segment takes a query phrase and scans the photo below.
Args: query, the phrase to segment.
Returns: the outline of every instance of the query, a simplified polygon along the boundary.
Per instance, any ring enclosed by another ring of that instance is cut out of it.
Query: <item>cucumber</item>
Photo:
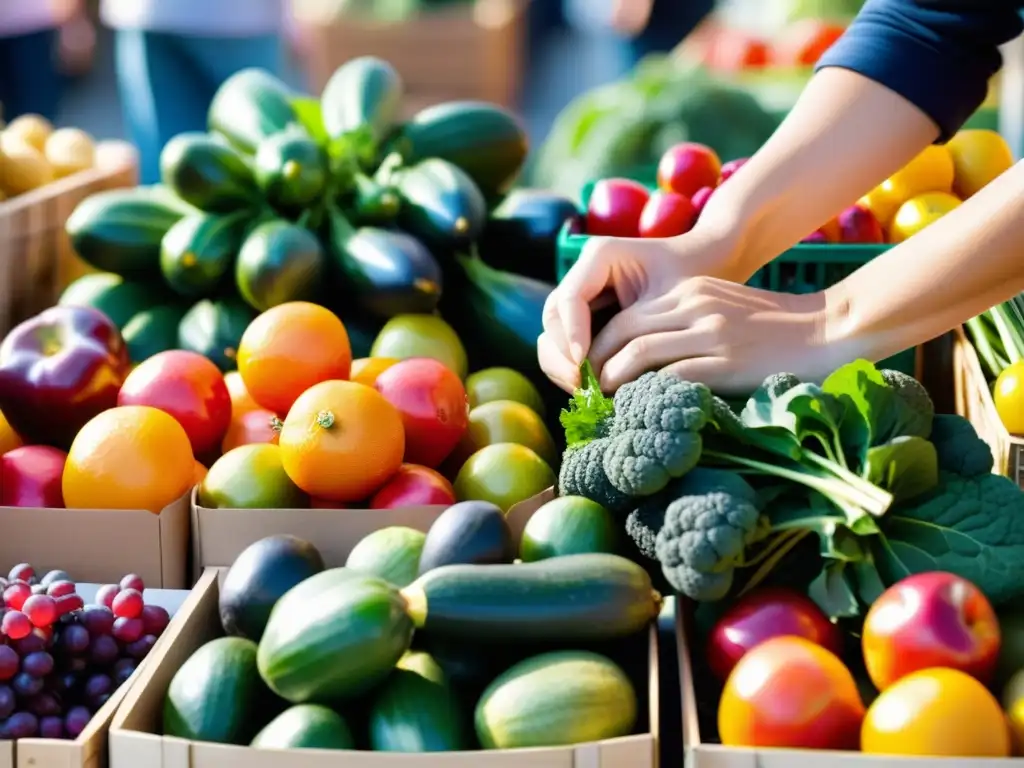
[[[644,568],[622,557],[608,554],[580,554],[532,563],[509,565],[452,565],[433,569],[402,590],[417,628],[431,634],[477,640],[498,640],[514,636],[520,641],[595,641],[633,634],[641,630],[658,616],[661,600]]]
[[[517,189],[512,191],[490,215],[477,245],[481,257],[492,267],[540,280],[553,282],[556,278],[557,240],[565,222],[578,214],[576,203],[569,198],[547,190]]]
[[[240,294],[250,305],[261,312],[285,302],[315,300],[320,293],[326,272],[326,256],[317,238],[305,228],[283,220],[274,220],[258,225],[246,238],[239,251],[235,269],[236,282]]]
[[[263,140],[299,121],[291,102],[295,95],[283,82],[264,70],[248,68],[239,71],[224,81],[215,94],[208,112],[208,126],[210,130],[225,137],[236,148],[247,154],[254,154]]]
[[[484,228],[487,218],[487,207],[485,199],[471,178],[463,170],[445,160],[434,158],[425,160],[410,168],[398,171],[395,175],[394,184],[401,201],[399,223],[404,230],[417,237],[430,246],[444,253],[464,248],[478,239]]]
[[[236,354],[242,335],[257,313],[237,297],[203,300],[194,305],[183,317],[178,328],[178,347],[206,356],[225,372],[237,370]]]
[[[139,313],[156,303],[166,299],[166,293],[161,286],[151,282],[128,281],[116,274],[103,272],[87,274],[77,279],[66,288],[58,299],[58,304],[64,306],[85,306],[94,308],[102,312],[121,330]]]
[[[188,307],[175,303],[154,306],[138,313],[122,328],[122,335],[128,348],[129,358],[133,364],[137,364],[158,353],[178,348],[178,329]]]
[[[86,198],[77,205],[67,220],[65,228],[72,247],[81,259],[96,269],[135,279],[159,278],[161,241],[168,230],[183,217],[196,210],[160,187],[139,187],[132,189],[117,189],[98,192]]]
[[[346,560],[345,567],[355,571],[379,577],[398,587],[403,587],[414,581],[418,574],[421,553],[426,536],[422,531],[403,526],[389,526],[369,534],[357,543]]]
[[[561,651],[541,654],[514,665],[491,683],[478,702],[474,718],[476,732],[480,743],[485,749],[509,749],[572,745],[625,736],[632,732],[636,724],[638,708],[636,693],[624,672],[608,658],[595,653],[576,651]]]
[[[520,544],[520,557],[526,563],[562,556],[587,553],[616,553],[619,545],[619,525],[608,511],[598,503],[584,497],[564,496],[549,501],[534,512],[525,525]]]
[[[259,645],[258,664],[260,674],[274,692],[292,703],[322,702],[327,703],[348,700],[367,692],[384,681],[410,646],[413,630],[403,597],[396,588],[379,578],[361,575],[344,568],[334,568],[307,579],[286,593],[274,607]]]
[[[334,141],[345,140],[365,167],[372,165],[381,145],[397,124],[402,103],[403,87],[401,77],[391,64],[374,56],[363,56],[348,61],[336,70],[326,85],[321,97],[321,108],[324,126],[329,137]]]
[[[355,174],[355,185],[352,206],[355,221],[362,225],[382,225],[392,223],[398,216],[401,206],[401,198],[393,187],[382,183],[364,174]]]
[[[490,199],[506,191],[519,173],[527,155],[528,141],[524,126],[512,112],[492,104],[478,101],[454,101],[433,106],[420,111],[403,127],[396,146],[408,166],[429,158],[441,158],[458,166],[472,178],[486,198]]]
[[[211,294],[217,290],[230,272],[250,222],[249,214],[243,211],[225,215],[217,215],[200,212],[186,217],[176,223],[165,235],[162,241],[160,265],[162,274],[170,287],[183,296],[195,298]]]
[[[168,141],[160,154],[161,181],[181,199],[201,210],[212,213],[227,213],[254,207],[259,202],[260,194],[251,166],[236,150],[214,136],[195,132],[180,134]]]
[[[255,171],[257,183],[272,206],[285,211],[299,209],[317,200],[324,192],[328,178],[327,155],[304,130],[290,129],[266,139],[260,143],[255,160]]]
[[[256,735],[250,746],[259,749],[324,749],[347,750],[355,749],[355,743],[349,726],[341,716],[329,708],[319,705],[308,704],[290,707],[273,720]]]

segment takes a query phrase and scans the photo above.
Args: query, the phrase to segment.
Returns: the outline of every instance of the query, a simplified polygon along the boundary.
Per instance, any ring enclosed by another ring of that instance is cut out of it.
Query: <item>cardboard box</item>
[[[117,582],[128,573],[140,574],[148,588],[184,589],[189,586],[187,563],[189,539],[189,495],[185,495],[156,515],[144,510],[95,510],[0,507],[0,563],[9,563],[9,567],[21,562],[29,562],[40,574],[53,569],[65,570],[74,578],[103,583]]]

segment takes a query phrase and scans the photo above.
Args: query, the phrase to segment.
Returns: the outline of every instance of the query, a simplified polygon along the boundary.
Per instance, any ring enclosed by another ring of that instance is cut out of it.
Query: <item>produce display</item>
[[[126,575],[120,583],[101,586],[93,604],[85,604],[69,574],[52,570],[40,578],[29,564],[19,564],[0,583],[0,739],[10,740],[26,738],[75,739],[86,727],[92,717],[127,680],[152,649],[171,619],[164,608],[144,602],[144,582],[136,575]]]
[[[49,121],[38,115],[31,114],[17,117],[0,130],[0,200],[8,199],[45,186],[54,181],[94,167],[97,163],[97,150],[93,138],[79,128],[55,128]]]
[[[814,66],[825,52],[846,30],[846,22],[804,17],[791,21],[770,35],[756,33],[733,27],[728,24],[713,24],[683,45],[684,53],[712,71],[731,74],[775,69],[786,70],[806,70]],[[856,9],[848,17],[856,16]]]
[[[992,387],[993,400],[999,417],[1007,431],[1014,436],[1024,434],[1024,297],[1018,296],[981,314],[966,323],[965,329],[976,351],[984,373]]]

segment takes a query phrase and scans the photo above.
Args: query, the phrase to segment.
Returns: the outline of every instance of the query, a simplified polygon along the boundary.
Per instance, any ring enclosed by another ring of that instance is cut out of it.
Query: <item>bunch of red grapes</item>
[[[138,575],[128,575],[117,585],[104,585],[97,591],[96,604],[85,605],[68,574],[52,570],[39,580],[30,564],[19,564],[0,583],[0,739],[30,738],[75,739],[85,728],[94,713],[109,699],[116,689],[128,679],[169,623],[169,614],[164,608],[143,602],[144,583]]]

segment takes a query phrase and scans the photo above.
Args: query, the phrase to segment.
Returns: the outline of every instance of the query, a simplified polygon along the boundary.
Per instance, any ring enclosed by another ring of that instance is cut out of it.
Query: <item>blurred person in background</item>
[[[633,66],[647,55],[670,52],[706,18],[714,8],[716,0],[614,0],[612,8],[612,26],[628,38],[626,45],[628,64]]]
[[[244,68],[257,67],[277,74],[283,65],[283,30],[287,0],[101,0],[101,20],[115,30],[115,58],[119,91],[129,139],[139,148],[141,183],[159,182],[159,155],[165,143],[180,132],[205,130],[207,109],[218,86],[231,75]]]

